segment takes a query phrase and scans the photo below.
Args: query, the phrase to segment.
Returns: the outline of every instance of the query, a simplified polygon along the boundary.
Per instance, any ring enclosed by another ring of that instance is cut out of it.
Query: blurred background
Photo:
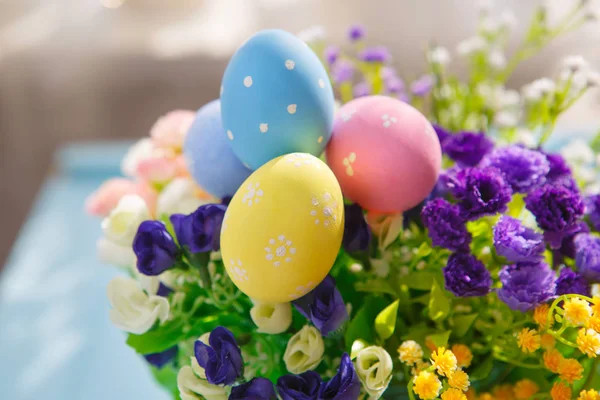
[[[0,221],[0,269],[44,179],[53,173],[53,153],[64,143],[138,138],[145,135],[158,116],[174,108],[196,109],[218,96],[221,77],[229,57],[249,35],[263,28],[280,28],[296,33],[313,25],[323,25],[331,43],[344,43],[347,28],[354,23],[364,24],[368,30],[368,43],[388,45],[394,57],[394,65],[403,76],[416,77],[424,67],[423,51],[430,42],[454,49],[458,42],[472,34],[476,26],[479,2],[474,0],[77,0],[0,0]],[[600,23],[590,24],[576,33],[560,38],[517,70],[508,85],[517,88],[538,77],[556,75],[561,57],[581,53],[597,70],[600,65]],[[587,97],[560,122],[563,130],[600,125],[600,90]],[[518,20],[512,46],[521,38],[538,2],[533,0],[499,0],[494,4],[497,12],[512,8]],[[562,12],[578,0],[549,1],[550,16]],[[451,67],[460,72],[460,63]]]

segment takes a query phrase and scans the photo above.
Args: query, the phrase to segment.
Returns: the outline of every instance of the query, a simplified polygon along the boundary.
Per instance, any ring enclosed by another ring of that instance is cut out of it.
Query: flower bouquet
[[[483,7],[476,35],[460,43],[457,52],[469,66],[468,78],[461,80],[449,73],[450,52],[435,46],[427,50],[428,72],[408,84],[391,67],[388,49],[368,46],[364,27],[351,27],[347,46],[327,45],[320,29],[312,29],[298,36],[274,29],[257,33],[236,52],[225,71],[220,97],[197,111],[173,111],[160,119],[123,159],[124,178],[109,179],[87,201],[88,212],[103,217],[99,254],[103,260],[121,267],[126,274],[109,282],[110,321],[127,333],[127,345],[146,359],[157,381],[176,399],[412,399],[507,399],[600,400],[600,290],[600,192],[594,155],[600,148],[600,136],[589,144],[576,140],[557,153],[545,148],[559,116],[600,80],[581,57],[567,57],[555,79],[543,78],[526,85],[520,92],[504,87],[517,65],[555,38],[597,18],[585,1],[574,1],[571,12],[552,24],[543,5],[537,9],[523,42],[509,59],[503,54],[515,17]]]

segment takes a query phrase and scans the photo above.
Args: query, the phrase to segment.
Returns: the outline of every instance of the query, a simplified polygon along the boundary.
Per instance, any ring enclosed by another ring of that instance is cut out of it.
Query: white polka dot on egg
[[[325,88],[325,83],[323,79],[319,79],[318,83],[320,88]]]
[[[227,135],[230,140],[234,140],[234,138],[233,134],[231,130],[228,130],[227,133]]]
[[[292,60],[289,59],[285,61],[285,65],[288,70],[293,70],[295,66],[295,62]]]
[[[243,84],[244,82],[244,86],[248,88],[252,86],[253,82],[253,81],[251,76],[246,76],[244,79]]]
[[[268,130],[268,124],[266,123],[261,123],[259,127],[261,132],[264,133],[266,133]]]
[[[287,106],[287,110],[289,114],[295,114],[297,109],[297,105],[295,104],[291,104]]]

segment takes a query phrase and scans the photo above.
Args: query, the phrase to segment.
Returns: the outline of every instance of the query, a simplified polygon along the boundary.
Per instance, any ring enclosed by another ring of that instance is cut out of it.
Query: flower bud
[[[250,311],[250,315],[253,321],[257,326],[260,332],[271,334],[278,334],[287,330],[292,321],[292,311],[290,303],[271,304],[255,301],[254,305]]]
[[[122,246],[131,246],[139,226],[143,221],[151,218],[149,211],[144,200],[140,197],[136,195],[125,195],[119,202],[116,208],[112,210],[109,216],[102,221],[102,228],[105,235],[110,241]]]
[[[356,370],[359,378],[366,392],[373,398],[379,398],[387,388],[391,380],[393,368],[393,363],[391,357],[388,352],[381,347],[377,346],[369,346],[359,352],[355,361]]]
[[[284,355],[284,361],[288,371],[295,374],[299,374],[316,368],[320,362],[324,352],[324,343],[320,332],[314,327],[306,325],[290,339],[287,345]]]
[[[228,396],[227,396],[225,387],[212,385],[207,381],[196,376],[191,366],[183,366],[180,370],[177,376],[177,384],[180,396],[182,400],[198,400],[202,399],[211,400],[227,400]]]

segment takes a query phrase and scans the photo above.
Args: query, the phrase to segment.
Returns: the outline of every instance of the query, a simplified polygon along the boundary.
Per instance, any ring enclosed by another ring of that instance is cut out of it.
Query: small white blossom
[[[209,202],[209,201],[200,199],[197,195],[199,188],[191,179],[185,178],[176,178],[167,185],[159,195],[157,201],[157,215],[188,214],[192,213],[200,206]]]
[[[302,329],[293,336],[289,340],[283,357],[287,370],[294,374],[299,374],[309,370],[315,369],[321,361],[324,351],[324,343],[321,333],[314,327],[306,324]]]
[[[166,298],[154,295],[149,295],[142,289],[137,281],[131,278],[117,277],[110,281],[107,288],[107,293],[110,304],[112,308],[109,313],[110,320],[120,329],[130,333],[138,334],[142,334],[148,331],[155,323],[158,319],[161,323],[166,320],[169,314],[169,304]]]
[[[451,98],[451,97],[453,93],[452,89],[449,85],[445,84],[439,89],[439,96],[442,98],[447,99]]]
[[[588,67],[588,64],[586,60],[580,55],[572,55],[564,58],[562,62],[563,67],[570,71],[575,72]]]
[[[485,49],[486,43],[484,39],[479,36],[473,36],[473,37],[466,39],[462,41],[458,44],[457,49],[458,54],[464,56],[468,56],[481,51]]]
[[[536,101],[540,100],[544,96],[554,92],[556,88],[556,85],[554,81],[548,78],[540,78],[527,85],[523,86],[523,94],[526,99],[530,101]]]
[[[481,13],[488,14],[493,10],[494,6],[494,0],[479,0],[477,4],[477,6]]]
[[[506,58],[504,54],[501,49],[494,49],[489,53],[488,58],[488,60],[491,67],[495,69],[501,69],[505,67],[506,65]]]
[[[510,89],[511,90],[504,90],[503,88],[499,88],[501,89],[498,94],[499,99],[498,100],[500,108],[511,107],[520,105],[520,95],[518,91]]]
[[[298,33],[297,37],[304,41],[305,43],[310,44],[317,42],[324,41],[327,35],[326,30],[323,26],[319,25],[314,25],[303,30]]]
[[[381,347],[377,346],[370,346],[360,350],[354,362],[357,374],[365,390],[372,399],[378,399],[387,388],[392,378],[393,366],[393,362],[391,357],[387,351]]]
[[[587,72],[583,70],[580,70],[573,72],[570,70],[566,69],[561,72],[559,78],[562,83],[570,82],[570,89],[574,91],[579,91],[587,87],[588,83]]]
[[[518,123],[519,118],[516,112],[509,111],[501,111],[497,113],[494,117],[494,122],[497,126],[505,128],[510,128],[515,127]]]
[[[227,400],[228,397],[227,392],[225,387],[218,386],[210,384],[207,380],[201,378],[196,375],[192,367],[185,365],[179,371],[177,377],[177,385],[181,399],[184,400],[198,400],[202,399],[211,400]]]
[[[585,141],[581,139],[576,140],[572,141],[567,145],[561,149],[560,153],[570,165],[575,166],[589,165],[594,162],[594,153],[590,146]]]
[[[434,64],[445,66],[449,63],[451,58],[448,50],[444,47],[435,47],[429,51],[428,57],[430,62]]]
[[[291,304],[289,303],[270,304],[255,300],[253,300],[254,304],[250,311],[250,315],[252,320],[257,326],[260,329],[257,331],[271,334],[278,334],[287,330],[292,322],[292,311]]]
[[[136,195],[125,195],[119,202],[116,208],[111,211],[110,215],[103,220],[101,225],[104,233],[107,239],[116,244],[123,246],[131,246],[139,226],[142,222],[151,218],[149,211],[144,200],[140,197]]]
[[[493,35],[497,33],[501,28],[502,27],[499,20],[489,16],[484,18],[483,18],[480,23],[480,27],[482,32],[489,35]]]
[[[523,128],[518,128],[515,135],[515,141],[517,144],[521,144],[526,146],[527,147],[533,148],[537,143],[535,134],[531,131],[527,129]]]
[[[600,74],[596,71],[588,71],[586,75],[587,82],[587,86],[590,87],[596,87],[600,86]]]
[[[505,10],[500,14],[499,19],[501,26],[506,29],[510,29],[514,28],[517,24],[517,19],[515,15],[512,11],[508,10]]]

